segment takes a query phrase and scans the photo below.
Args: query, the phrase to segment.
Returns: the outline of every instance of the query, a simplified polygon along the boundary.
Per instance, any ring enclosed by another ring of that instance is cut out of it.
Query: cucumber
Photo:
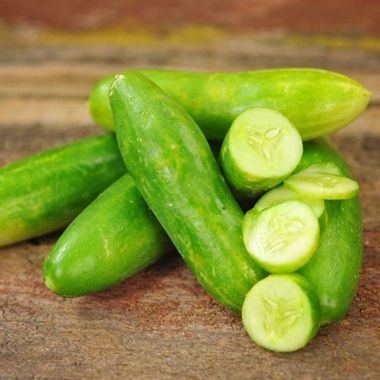
[[[302,140],[296,128],[282,115],[276,111],[265,108],[256,107],[247,109],[237,116],[227,134],[222,146],[220,158],[221,164],[226,180],[235,192],[242,197],[253,197],[279,184],[292,173],[297,166],[302,156]]]
[[[243,222],[243,237],[246,248],[251,256],[262,268],[271,273],[286,273],[296,271],[308,262],[314,253],[317,247],[319,238],[319,224],[316,216],[309,206],[299,201],[287,201],[258,212],[255,208],[245,215]]]
[[[136,72],[129,72],[116,78],[110,90],[110,101],[115,122],[120,150],[129,172],[134,179],[139,191],[202,286],[217,300],[230,309],[240,311],[246,294],[254,284],[266,274],[250,257],[243,244],[241,226],[243,214],[228,188],[223,178],[204,135],[189,115],[157,86],[143,75]]]
[[[318,164],[314,164],[302,170],[302,173],[309,174],[327,174],[340,176],[343,174],[342,173],[338,166],[333,163],[327,162],[329,163]]]
[[[44,276],[47,287],[58,295],[71,297],[83,295],[105,289],[133,275],[158,259],[171,249],[171,244],[166,234],[140,195],[130,175],[126,174],[114,183],[85,209],[64,232],[45,261],[44,268]]]
[[[310,342],[318,331],[320,324],[320,309],[318,299],[308,281],[298,274],[283,274],[281,275],[271,275],[260,281],[254,286],[248,294],[243,305],[242,316],[243,324],[250,337],[259,345],[269,350],[280,352],[292,352],[300,349]]]
[[[325,205],[323,199],[312,199],[304,198],[301,194],[294,192],[282,185],[281,185],[264,194],[255,204],[254,209],[260,212],[268,208],[286,201],[293,200],[299,200],[308,205],[313,211],[317,217],[317,218],[321,218],[325,210]]]
[[[321,229],[321,233],[317,250],[310,260],[299,272],[311,283],[319,298],[321,306],[322,324],[333,323],[344,317],[350,307],[356,289],[360,274],[362,255],[362,227],[360,201],[358,195],[351,199],[343,200],[325,201],[327,221]],[[352,179],[352,174],[347,164],[332,144],[327,139],[318,139],[304,144],[304,152],[299,166],[295,171],[300,171],[314,164],[335,164],[345,176]]]
[[[306,197],[317,199],[328,199],[332,200],[341,199],[350,199],[358,193],[359,187],[357,182],[353,180],[340,175],[327,174],[323,173],[311,172],[307,169],[291,176],[286,180],[284,181],[284,185],[290,189]]]
[[[8,165],[0,169],[0,246],[4,246],[48,233],[60,229],[68,224],[102,191],[127,171],[125,167],[117,148],[117,144],[113,133],[89,138],[61,147],[43,152]]]
[[[253,106],[266,107],[282,113],[299,131],[303,140],[309,140],[335,131],[345,126],[355,119],[367,106],[371,97],[371,93],[359,83],[345,76],[332,72],[314,69],[273,69],[256,71],[221,73],[206,73],[154,70],[142,70],[144,74],[162,88],[165,93],[180,104],[191,115],[201,128],[208,139],[222,140],[236,116],[244,110]],[[96,123],[109,129],[113,129],[113,119],[108,97],[108,90],[114,77],[110,76],[105,78],[98,83],[92,91],[90,97],[90,111]]]

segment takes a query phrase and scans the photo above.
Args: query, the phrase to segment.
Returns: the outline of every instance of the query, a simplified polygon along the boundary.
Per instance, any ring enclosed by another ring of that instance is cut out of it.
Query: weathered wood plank
[[[380,69],[380,58],[378,50],[365,49],[353,47],[332,48],[318,45],[309,45],[307,40],[300,43],[282,37],[275,40],[257,37],[251,34],[214,41],[207,41],[201,44],[161,43],[150,43],[146,45],[135,45],[129,41],[129,36],[125,43],[115,44],[82,44],[76,44],[50,45],[23,45],[19,48],[7,47],[0,48],[0,64],[14,64],[21,65],[54,63],[72,65],[87,63],[99,63],[122,64],[135,67],[158,66],[189,68],[200,68],[212,70],[222,70],[227,68],[236,70],[248,67],[262,68],[283,67],[314,67],[351,70],[356,69],[371,71]]]
[[[301,0],[274,0],[263,2],[240,0],[220,0],[212,2],[198,2],[195,7],[193,0],[182,0],[180,6],[171,0],[147,1],[143,3],[136,1],[113,0],[109,2],[85,0],[67,0],[63,2],[58,0],[51,0],[38,7],[34,7],[28,2],[16,2],[12,0],[2,0],[2,18],[6,23],[17,24],[24,23],[62,30],[88,30],[112,28],[123,28],[137,26],[157,31],[176,30],[185,27],[204,26],[221,28],[234,32],[241,30],[267,31],[282,30],[301,33],[352,34],[380,35],[380,19],[378,3],[372,0],[345,0],[344,4],[332,1],[310,1],[306,4]]]

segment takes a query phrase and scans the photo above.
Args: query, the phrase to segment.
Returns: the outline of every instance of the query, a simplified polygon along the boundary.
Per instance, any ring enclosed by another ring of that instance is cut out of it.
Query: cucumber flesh
[[[284,273],[296,271],[308,262],[316,250],[319,238],[319,223],[316,216],[309,206],[299,201],[287,201],[259,212],[254,209],[246,214],[243,221],[243,237],[246,248],[254,260],[264,269],[272,273]]]
[[[280,113],[270,109],[258,107],[254,107],[245,110],[235,119],[224,141],[221,152],[221,164],[227,180],[233,189],[239,193],[248,196],[254,196],[279,184],[295,170],[302,156],[302,139],[296,128]]]
[[[335,164],[331,162],[327,162],[325,163],[313,164],[302,170],[302,173],[306,173],[309,174],[313,173],[326,174],[342,176],[342,172],[340,168]]]
[[[284,274],[280,275],[271,275],[260,281],[253,287],[247,295],[243,305],[242,314],[243,325],[251,338],[259,345],[269,350],[280,352],[290,352],[295,351],[305,346],[316,334],[320,325],[320,310],[318,298],[314,293],[306,279],[297,274]]]
[[[358,193],[359,187],[357,182],[341,175],[327,174],[329,173],[308,172],[306,168],[306,171],[302,171],[289,177],[284,183],[286,187],[306,197],[317,199],[336,200],[349,199],[353,197]]]
[[[299,200],[306,204],[311,208],[318,218],[322,216],[325,210],[325,203],[323,199],[311,199],[303,198],[302,195],[289,189],[282,185],[281,185],[269,191],[259,199],[255,205],[255,209],[258,211],[262,211],[268,208],[286,201],[295,200]]]

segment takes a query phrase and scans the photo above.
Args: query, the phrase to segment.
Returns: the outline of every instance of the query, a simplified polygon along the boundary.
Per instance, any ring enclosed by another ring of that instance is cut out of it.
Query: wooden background
[[[361,184],[364,218],[364,264],[359,289],[349,315],[341,322],[321,329],[319,335],[305,350],[292,354],[274,354],[255,346],[245,334],[239,317],[225,310],[205,294],[178,256],[173,255],[111,290],[78,299],[64,299],[53,295],[43,286],[41,264],[60,234],[56,234],[0,249],[0,379],[7,379],[141,379],[380,379],[380,320],[379,316],[380,254],[380,2],[371,0],[308,1],[294,0],[247,1],[214,0],[199,2],[193,0],[135,1],[66,0],[58,1],[0,0],[0,165],[38,151],[101,132],[90,119],[87,109],[87,95],[94,82],[103,75],[133,67],[163,67],[210,70],[236,70],[275,67],[304,66],[326,68],[350,75],[371,89],[374,95],[368,110],[348,128],[336,134],[335,139],[350,163]]]

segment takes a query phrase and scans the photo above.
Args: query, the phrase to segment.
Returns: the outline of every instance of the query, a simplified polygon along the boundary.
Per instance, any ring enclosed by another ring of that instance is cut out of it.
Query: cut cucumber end
[[[284,273],[296,271],[308,262],[316,250],[319,238],[319,223],[315,214],[309,206],[299,201],[287,201],[266,209],[261,212],[256,211],[247,213],[243,222],[243,237],[246,248],[251,257],[264,269],[272,273]]]
[[[287,188],[283,184],[269,191],[260,198],[255,205],[255,209],[258,211],[262,211],[270,207],[277,205],[286,201],[295,200],[299,200],[308,205],[313,211],[319,219],[325,211],[325,204],[323,199],[311,199],[303,198],[301,194],[293,191]]]
[[[309,283],[299,274],[284,274],[280,275],[270,275],[256,284],[247,295],[243,304],[242,315],[243,324],[248,334],[255,343],[269,350],[280,352],[290,352],[298,350],[305,346],[316,334],[320,325],[320,311],[319,302],[317,297],[312,290]]]
[[[230,129],[227,137],[226,148],[230,154],[232,159],[239,171],[247,177],[251,181],[258,181],[275,178],[285,178],[295,169],[301,158],[303,149],[302,140],[298,131],[290,122],[288,119],[278,112],[267,108],[254,107],[247,109],[237,116]]]
[[[289,177],[284,183],[286,187],[306,197],[315,199],[338,200],[350,199],[358,193],[359,187],[358,183],[355,181],[343,176],[325,173],[311,173],[306,170],[298,173]]]

